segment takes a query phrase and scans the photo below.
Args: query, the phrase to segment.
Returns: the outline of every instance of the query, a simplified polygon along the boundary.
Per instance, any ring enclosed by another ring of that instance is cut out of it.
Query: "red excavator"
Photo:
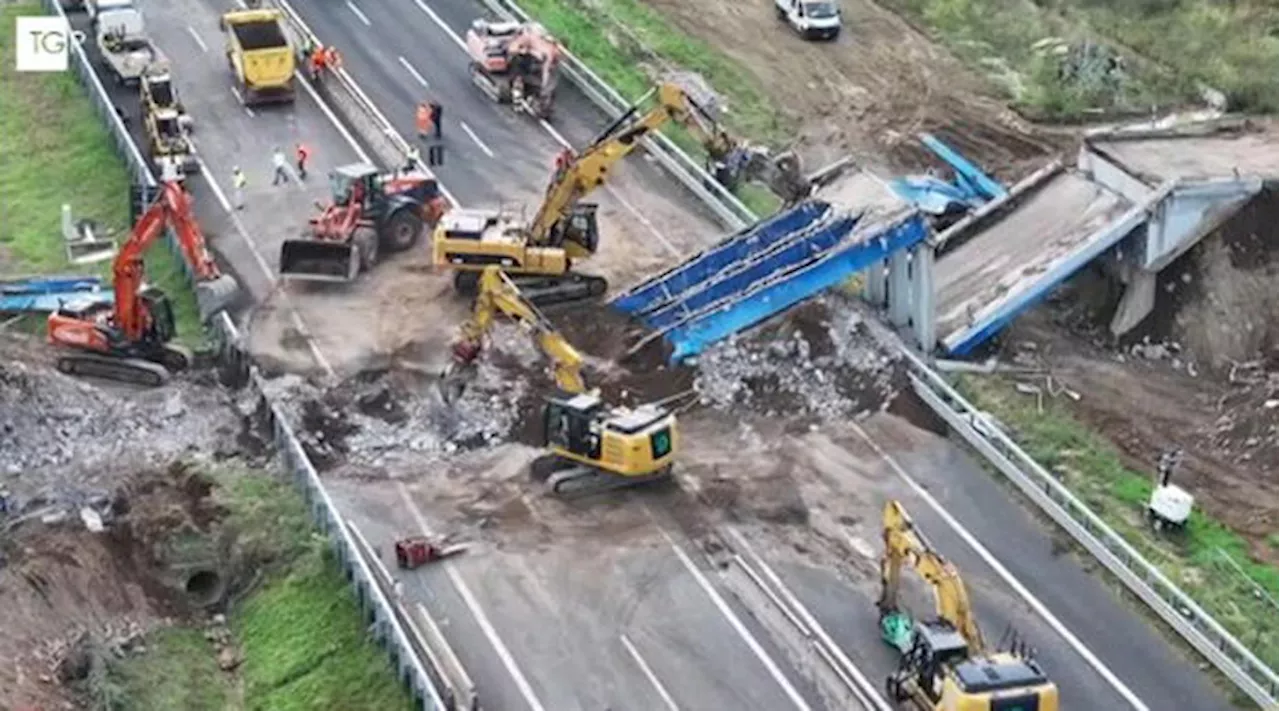
[[[64,304],[48,316],[48,340],[53,345],[74,350],[58,358],[57,367],[63,373],[94,376],[153,386],[165,384],[172,373],[182,371],[190,365],[190,353],[170,342],[176,332],[172,306],[166,294],[156,289],[143,287],[145,251],[171,225],[195,278],[198,298],[209,314],[227,306],[239,287],[233,278],[221,274],[204,246],[204,238],[192,212],[191,199],[178,182],[163,183],[160,195],[142,215],[113,262],[114,304],[90,299]]]
[[[553,105],[559,65],[563,52],[557,40],[538,23],[494,22],[476,19],[467,33],[466,42],[472,79],[489,97],[500,103],[511,103],[517,110],[526,111],[541,119],[550,118]]]
[[[301,239],[286,240],[282,246],[280,258],[280,275],[285,278],[315,281],[344,282],[354,280],[361,271],[368,271],[376,264],[382,249],[394,252],[404,251],[416,244],[426,224],[434,224],[444,212],[446,203],[435,180],[417,171],[383,174],[372,164],[353,164],[335,169],[330,175],[332,199],[328,205],[318,205],[322,213],[310,219],[310,226]]]

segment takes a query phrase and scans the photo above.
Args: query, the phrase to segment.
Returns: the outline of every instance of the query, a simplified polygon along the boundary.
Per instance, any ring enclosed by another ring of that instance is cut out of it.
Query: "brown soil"
[[[1059,147],[1060,138],[1043,136],[996,99],[986,83],[894,13],[869,0],[842,1],[845,30],[835,44],[806,42],[775,18],[772,2],[735,2],[730,0],[690,3],[667,0],[643,0],[684,31],[718,49],[749,69],[762,85],[765,93],[799,126],[798,141],[807,164],[816,167],[845,153],[898,170],[915,170],[930,162],[914,137],[917,132],[932,131],[1000,177],[1019,177],[1044,162],[1043,156]],[[769,41],[745,42],[743,38],[763,38]]]
[[[1113,443],[1133,471],[1152,472],[1157,458],[1165,451],[1182,448],[1186,455],[1176,474],[1178,482],[1196,495],[1198,507],[1247,537],[1260,560],[1274,560],[1274,552],[1265,541],[1277,529],[1277,444],[1276,409],[1263,404],[1277,397],[1274,358],[1270,364],[1271,376],[1259,370],[1237,373],[1235,382],[1206,373],[1196,376],[1174,369],[1170,361],[1150,361],[1138,356],[1124,356],[1094,345],[1051,322],[1043,310],[1023,318],[1010,338],[1037,342],[1038,356],[1057,387],[1065,386],[1082,397],[1069,405],[1075,416]],[[1044,387],[1043,377],[1034,384]]]
[[[37,516],[0,533],[0,660],[0,708],[23,707],[61,708],[72,700],[72,692],[58,683],[75,681],[76,672],[69,671],[63,661],[75,654],[86,634],[107,644],[119,644],[122,636],[134,637],[164,619],[184,616],[193,611],[182,590],[167,579],[156,554],[173,535],[208,532],[226,513],[209,498],[211,483],[200,475],[178,464],[168,470],[135,473],[106,503],[106,531],[89,533],[74,510],[61,524],[43,524]]]

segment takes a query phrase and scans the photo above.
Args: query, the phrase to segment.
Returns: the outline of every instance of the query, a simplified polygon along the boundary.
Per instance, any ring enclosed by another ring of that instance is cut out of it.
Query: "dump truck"
[[[284,13],[275,9],[252,9],[228,12],[221,17],[220,26],[226,36],[226,56],[245,105],[250,105],[274,102],[292,102],[294,98],[293,76],[295,71],[295,49],[284,25]]]
[[[99,47],[104,68],[116,84],[133,86],[138,84],[145,72],[168,69],[168,60],[146,34],[144,21],[140,12],[132,6],[119,6],[109,8],[100,8],[95,19],[95,41]]]

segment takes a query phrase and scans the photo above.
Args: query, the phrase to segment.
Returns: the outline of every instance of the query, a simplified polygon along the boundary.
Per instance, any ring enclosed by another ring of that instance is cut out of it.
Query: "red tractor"
[[[311,219],[303,238],[283,242],[280,259],[280,275],[285,278],[315,281],[346,282],[354,280],[360,272],[370,270],[378,262],[381,251],[398,252],[407,250],[417,243],[426,225],[435,223],[443,213],[446,205],[436,180],[416,171],[386,174],[369,164],[353,164],[335,169],[330,175],[332,201],[327,205],[319,205],[321,213]]]

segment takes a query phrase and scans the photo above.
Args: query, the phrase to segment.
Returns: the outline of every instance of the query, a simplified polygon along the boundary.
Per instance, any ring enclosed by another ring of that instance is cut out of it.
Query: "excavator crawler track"
[[[670,467],[646,476],[625,477],[607,472],[554,455],[550,454],[537,458],[530,467],[533,479],[545,482],[548,492],[560,499],[573,500],[624,489],[650,485],[670,480],[671,474]]]
[[[593,275],[572,272],[559,277],[513,276],[512,280],[517,286],[528,301],[540,308],[548,306],[588,300],[598,298],[604,295],[608,288],[608,283],[605,278]]]
[[[70,375],[94,377],[152,387],[162,386],[169,381],[171,374],[164,366],[147,360],[132,358],[119,358],[86,354],[62,355],[57,362],[57,367],[60,372]]]

